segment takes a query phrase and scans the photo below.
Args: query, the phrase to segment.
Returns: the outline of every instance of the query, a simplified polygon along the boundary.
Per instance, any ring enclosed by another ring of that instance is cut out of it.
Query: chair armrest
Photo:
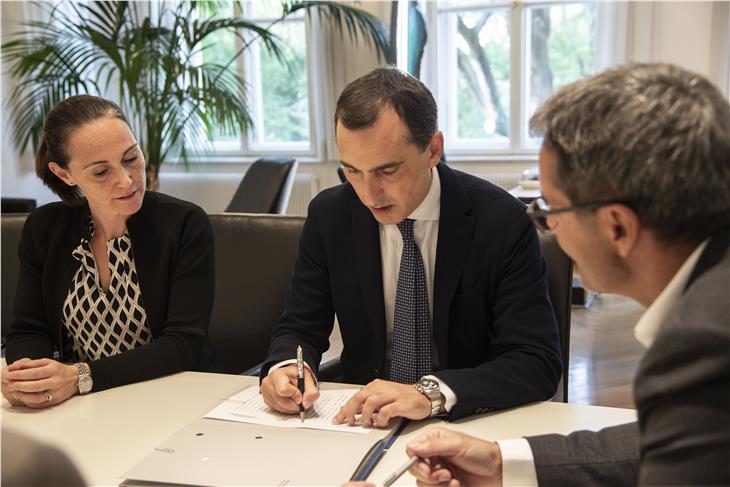
[[[318,377],[318,381],[333,382],[340,382],[343,380],[342,373],[342,368],[340,358],[339,356],[320,365]]]
[[[263,364],[263,362],[258,364],[253,367],[242,372],[238,375],[255,376],[259,376],[261,371],[261,368]]]

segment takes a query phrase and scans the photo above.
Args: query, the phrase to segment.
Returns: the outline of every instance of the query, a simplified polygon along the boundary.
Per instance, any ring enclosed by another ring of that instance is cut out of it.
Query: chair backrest
[[[294,158],[273,157],[263,157],[254,162],[247,171],[225,212],[284,214],[286,211],[298,164]]]
[[[29,213],[36,209],[36,200],[31,198],[2,197],[0,200],[0,211],[3,213]]]
[[[561,249],[553,235],[540,235],[540,245],[548,267],[548,277],[549,295],[559,328],[563,373],[561,383],[554,399],[558,401],[568,402],[569,355],[570,347],[570,333],[573,262]]]
[[[27,218],[28,213],[4,213],[0,218],[1,222],[0,235],[0,267],[1,271],[0,294],[0,320],[2,343],[4,344],[7,331],[13,311],[19,268],[18,249],[23,227]]]
[[[273,328],[277,323],[284,309],[286,295],[298,251],[298,240],[304,221],[304,217],[290,216],[224,213],[209,215],[215,236],[216,283],[214,305],[209,330],[209,339],[215,354],[211,371],[229,373],[240,373],[262,362],[265,358]]]

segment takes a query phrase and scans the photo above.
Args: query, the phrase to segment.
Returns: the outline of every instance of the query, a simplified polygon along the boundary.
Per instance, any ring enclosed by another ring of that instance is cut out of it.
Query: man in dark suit
[[[300,249],[283,316],[274,331],[268,357],[262,369],[261,391],[268,406],[283,412],[297,412],[300,402],[308,408],[318,396],[315,380],[336,313],[344,345],[341,357],[343,381],[367,385],[344,405],[334,421],[352,423],[359,412],[366,424],[386,425],[391,417],[423,418],[446,413],[451,419],[551,398],[561,375],[558,330],[547,292],[546,270],[535,229],[521,204],[504,191],[483,180],[452,169],[439,162],[443,149],[443,134],[437,130],[437,108],[431,93],[420,81],[394,68],[380,68],[349,84],[339,98],[335,116],[337,142],[348,183],[321,192],[310,205],[300,242]],[[307,367],[305,395],[298,393],[294,358],[298,344],[302,346]]]
[[[636,338],[648,348],[639,366],[634,386],[639,423],[614,426],[597,432],[581,431],[566,435],[546,435],[494,443],[443,429],[430,430],[408,446],[409,454],[433,460],[418,462],[411,471],[424,485],[539,486],[628,485],[730,485],[730,104],[706,78],[670,64],[635,64],[611,70],[561,89],[531,119],[531,129],[545,137],[540,154],[540,180],[544,197],[528,210],[539,225],[554,232],[562,248],[574,259],[588,288],[625,294],[648,307],[635,329]]]

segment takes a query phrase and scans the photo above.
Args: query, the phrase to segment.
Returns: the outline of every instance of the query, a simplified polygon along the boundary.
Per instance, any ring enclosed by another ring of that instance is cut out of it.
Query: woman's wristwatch
[[[78,370],[78,380],[77,387],[80,395],[88,394],[92,389],[93,385],[93,381],[91,375],[89,366],[85,363],[75,363]]]

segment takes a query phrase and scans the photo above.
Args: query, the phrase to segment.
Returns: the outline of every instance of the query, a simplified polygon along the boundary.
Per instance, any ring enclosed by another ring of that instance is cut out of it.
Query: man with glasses
[[[561,247],[573,258],[588,288],[627,295],[648,307],[635,328],[636,338],[648,348],[640,364],[634,386],[639,422],[607,428],[598,432],[580,431],[567,435],[545,435],[494,443],[444,429],[428,431],[408,445],[408,453],[430,461],[420,461],[410,470],[426,485],[549,485],[562,486],[607,485],[730,485],[730,106],[718,89],[702,76],[668,64],[637,64],[613,69],[565,87],[547,100],[530,121],[532,131],[545,137],[540,153],[540,180],[544,198],[533,202],[528,212],[541,230],[554,232]]]

